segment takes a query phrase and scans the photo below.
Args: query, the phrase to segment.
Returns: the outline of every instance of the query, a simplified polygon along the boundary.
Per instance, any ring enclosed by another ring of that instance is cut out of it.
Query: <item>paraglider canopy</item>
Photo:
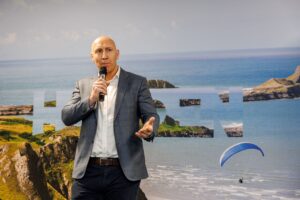
[[[264,155],[264,153],[261,148],[256,145],[256,144],[245,142],[240,142],[242,143],[238,143],[234,145],[233,145],[225,150],[221,156],[219,161],[221,166],[222,167],[227,160],[234,155],[242,151],[250,149],[254,149],[260,151],[263,157]]]

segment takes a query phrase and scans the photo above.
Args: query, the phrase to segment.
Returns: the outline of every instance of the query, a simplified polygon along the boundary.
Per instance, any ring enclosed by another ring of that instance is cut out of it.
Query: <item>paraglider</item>
[[[239,179],[239,183],[243,183],[243,177]]]
[[[251,149],[258,150],[264,157],[264,153],[263,151],[260,147],[255,144],[246,142],[242,142],[233,145],[226,149],[222,154],[219,161],[221,166],[222,167],[228,159],[232,157],[234,155],[242,151]],[[239,179],[239,183],[243,183],[243,177]]]
[[[254,149],[260,151],[263,157],[264,155],[264,153],[261,148],[254,144],[252,143],[243,142],[236,144],[226,149],[223,153],[220,158],[220,162],[221,168],[227,160],[234,155],[242,151],[250,149]]]

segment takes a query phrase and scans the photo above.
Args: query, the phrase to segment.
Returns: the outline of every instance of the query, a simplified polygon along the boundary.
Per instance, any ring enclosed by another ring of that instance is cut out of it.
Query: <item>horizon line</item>
[[[123,54],[120,58],[125,58],[125,60],[129,59],[130,60],[134,59],[136,60],[159,59],[166,59],[171,58],[175,55],[177,59],[192,58],[204,59],[233,58],[237,58],[269,56],[273,56],[300,55],[300,46],[298,47],[287,47],[265,48],[239,49],[218,50],[196,51],[169,52],[157,53],[137,53]],[[0,62],[21,61],[28,61],[51,60],[75,59],[85,59],[89,56],[68,56],[66,57],[54,57],[36,58],[4,59],[0,59]],[[142,58],[133,58],[137,56],[142,56]]]

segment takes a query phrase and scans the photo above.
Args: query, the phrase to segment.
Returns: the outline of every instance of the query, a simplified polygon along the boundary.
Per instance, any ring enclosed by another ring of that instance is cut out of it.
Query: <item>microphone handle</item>
[[[101,91],[99,94],[99,101],[102,102],[104,101],[104,95]],[[99,78],[103,79],[104,81],[105,79],[105,74],[100,74]]]

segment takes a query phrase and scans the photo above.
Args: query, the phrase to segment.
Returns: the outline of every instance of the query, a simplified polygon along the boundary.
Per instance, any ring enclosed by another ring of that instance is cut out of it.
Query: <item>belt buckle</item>
[[[108,166],[113,165],[113,160],[110,158],[100,158],[99,160],[99,164],[103,166]]]
[[[102,166],[102,165],[106,166],[106,162],[104,161],[107,160],[103,158],[99,158],[99,165]]]

